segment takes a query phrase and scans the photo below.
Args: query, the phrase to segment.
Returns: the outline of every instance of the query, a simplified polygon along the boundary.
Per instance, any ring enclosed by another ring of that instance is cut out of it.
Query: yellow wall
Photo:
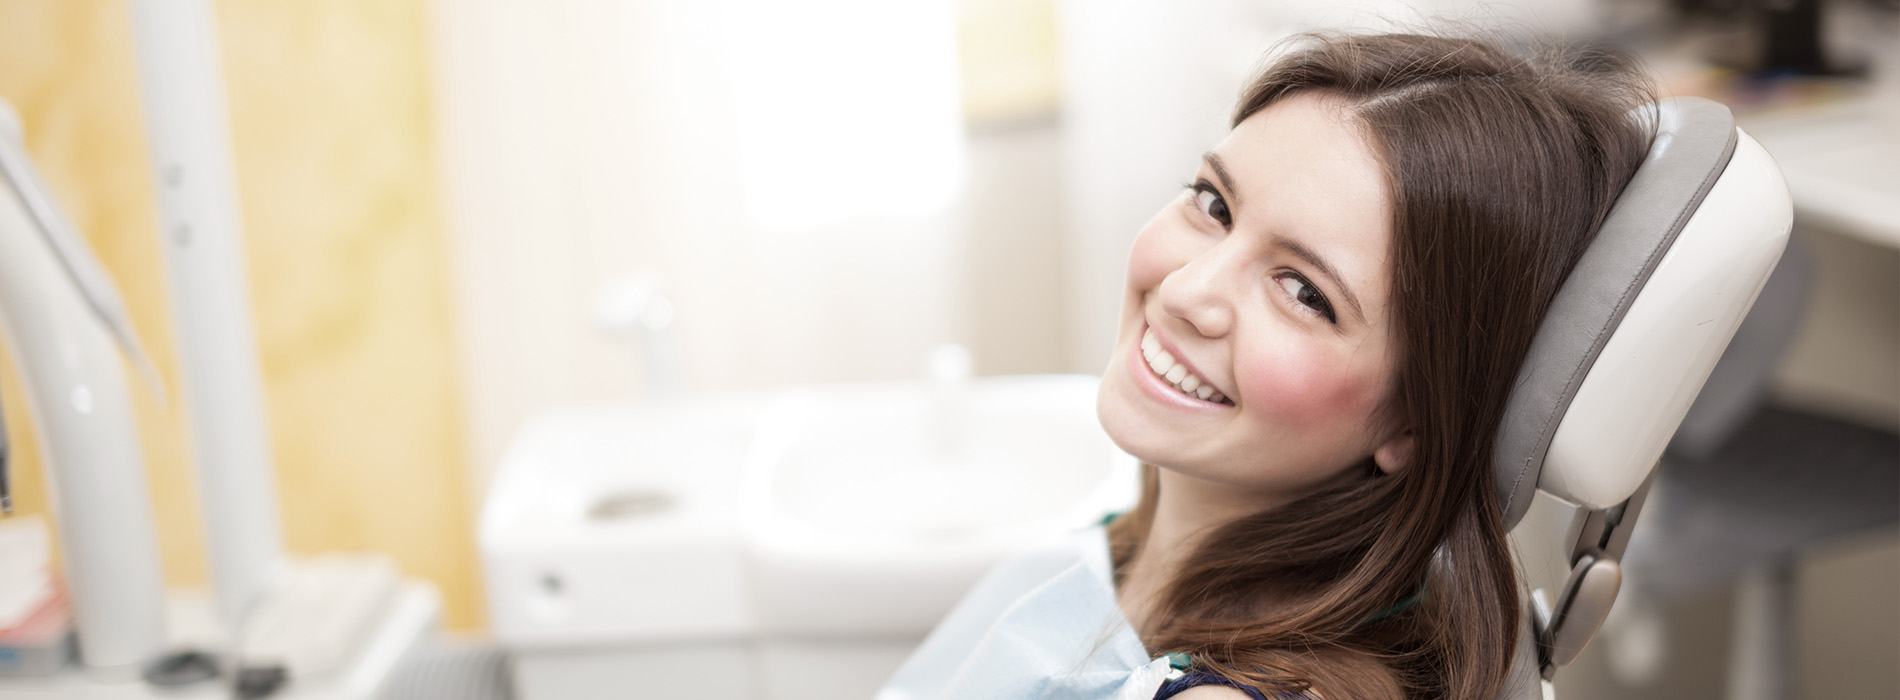
[[[961,102],[966,123],[976,126],[1053,118],[1060,107],[1059,35],[1055,0],[956,0]]]
[[[408,574],[432,579],[445,593],[450,627],[477,627],[481,619],[456,389],[446,238],[435,197],[424,0],[267,3],[217,2],[250,277],[286,542],[292,552],[371,549],[392,553]],[[15,104],[26,126],[26,144],[60,202],[117,280],[169,389],[179,389],[127,9],[123,0],[0,0],[0,96]],[[167,581],[174,585],[202,585],[209,579],[180,403],[165,407],[141,387],[135,389]],[[16,450],[17,499],[23,513],[46,511],[45,481],[16,370],[0,357],[0,395]]]

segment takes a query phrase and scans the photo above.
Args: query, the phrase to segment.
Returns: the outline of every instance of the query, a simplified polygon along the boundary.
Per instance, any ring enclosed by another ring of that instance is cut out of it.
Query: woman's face
[[[1138,234],[1128,262],[1126,292],[1116,350],[1103,381],[1098,408],[1105,430],[1121,448],[1150,464],[1229,487],[1263,503],[1283,502],[1315,490],[1375,452],[1381,468],[1394,472],[1409,460],[1409,432],[1383,408],[1391,397],[1397,358],[1389,300],[1392,203],[1382,167],[1373,149],[1333,97],[1298,92],[1248,117],[1203,159],[1190,188],[1156,215]]]

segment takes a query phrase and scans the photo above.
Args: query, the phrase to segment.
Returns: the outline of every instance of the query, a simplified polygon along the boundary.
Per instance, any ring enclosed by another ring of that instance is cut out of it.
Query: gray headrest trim
[[[1604,224],[1555,297],[1537,331],[1506,406],[1495,447],[1494,474],[1507,529],[1518,523],[1531,502],[1551,440],[1585,376],[1661,259],[1728,164],[1738,140],[1733,118],[1726,106],[1696,97],[1664,100],[1650,151],[1606,218]]]

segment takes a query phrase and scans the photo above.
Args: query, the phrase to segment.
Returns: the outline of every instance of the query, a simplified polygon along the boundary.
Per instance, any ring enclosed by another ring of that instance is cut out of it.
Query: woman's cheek
[[[1375,406],[1374,382],[1358,374],[1352,365],[1321,348],[1288,343],[1272,351],[1254,356],[1238,368],[1236,380],[1243,401],[1289,427],[1306,430],[1320,429],[1343,421],[1363,418]]]
[[[1172,221],[1173,213],[1164,207],[1137,235],[1132,245],[1127,268],[1127,279],[1131,286],[1149,291],[1159,285],[1165,277],[1186,264],[1193,254],[1183,247],[1188,242],[1181,240],[1183,233],[1170,230],[1177,222]]]

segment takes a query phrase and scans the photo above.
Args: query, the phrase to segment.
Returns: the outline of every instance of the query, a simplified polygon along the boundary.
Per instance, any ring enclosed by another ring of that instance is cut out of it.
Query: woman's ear
[[[1380,470],[1387,475],[1394,474],[1408,467],[1412,461],[1414,442],[1413,433],[1409,428],[1397,433],[1389,440],[1374,450],[1373,459]]]

